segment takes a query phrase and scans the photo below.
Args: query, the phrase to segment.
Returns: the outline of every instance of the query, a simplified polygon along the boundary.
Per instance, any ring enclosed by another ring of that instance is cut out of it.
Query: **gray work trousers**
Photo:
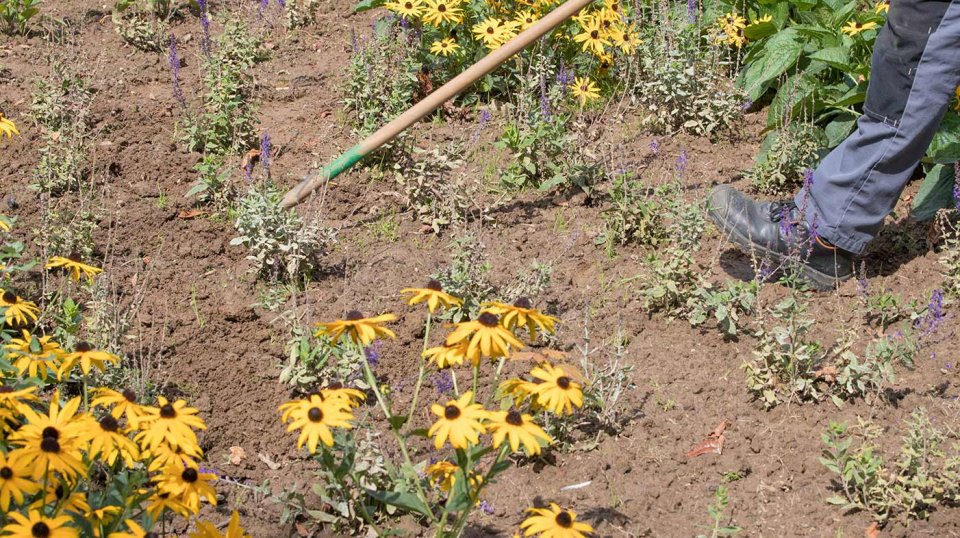
[[[859,255],[879,231],[886,216],[891,212],[938,129],[960,82],[960,0],[892,0],[886,24],[878,35],[874,49],[871,74],[863,114],[858,120],[856,131],[826,156],[814,173],[812,181],[797,194],[795,201],[816,234],[842,249]]]

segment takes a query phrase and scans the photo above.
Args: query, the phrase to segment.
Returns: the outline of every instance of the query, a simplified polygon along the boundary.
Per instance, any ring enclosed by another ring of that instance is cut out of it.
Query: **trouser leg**
[[[893,0],[887,22],[877,38],[864,113],[858,120],[856,131],[825,157],[813,175],[812,184],[805,186],[796,196],[797,206],[805,209],[805,217],[819,236],[845,250],[859,254],[878,232],[884,219],[892,210],[934,136],[960,82],[960,1]]]

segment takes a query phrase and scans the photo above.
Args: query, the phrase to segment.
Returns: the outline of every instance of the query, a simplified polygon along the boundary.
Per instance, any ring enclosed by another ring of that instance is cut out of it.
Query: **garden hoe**
[[[310,172],[300,183],[286,194],[280,203],[283,208],[293,207],[326,182],[347,170],[367,155],[388,142],[416,122],[498,67],[511,57],[519,52],[590,4],[594,0],[569,0],[512,39],[433,92],[367,138],[344,153],[324,168]]]

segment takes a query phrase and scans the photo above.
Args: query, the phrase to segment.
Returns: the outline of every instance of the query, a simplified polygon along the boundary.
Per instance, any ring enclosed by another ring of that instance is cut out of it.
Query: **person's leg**
[[[870,81],[863,115],[858,121],[857,130],[826,157],[814,173],[812,184],[796,195],[795,203],[804,210],[806,219],[817,235],[842,249],[859,255],[878,232],[884,219],[892,210],[934,136],[960,82],[960,1],[894,0],[890,9],[887,24],[880,32],[875,47]]]

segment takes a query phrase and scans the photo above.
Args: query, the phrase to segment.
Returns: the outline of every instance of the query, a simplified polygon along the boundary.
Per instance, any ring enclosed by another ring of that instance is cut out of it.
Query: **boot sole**
[[[818,291],[830,291],[835,290],[838,284],[851,277],[842,278],[823,273],[807,265],[778,252],[770,250],[762,245],[755,243],[735,229],[726,225],[726,219],[722,218],[711,209],[708,209],[708,215],[726,237],[732,243],[743,252],[749,254],[754,251],[760,252],[763,257],[775,260],[784,263],[796,263],[800,265],[802,276]]]

